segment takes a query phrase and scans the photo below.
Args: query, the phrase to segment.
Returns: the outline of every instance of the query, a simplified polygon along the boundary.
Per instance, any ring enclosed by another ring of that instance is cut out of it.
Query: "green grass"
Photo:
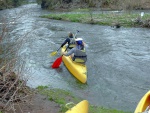
[[[139,25],[135,25],[133,21],[138,17],[139,17],[139,14],[128,14],[130,13],[116,14],[112,13],[106,14],[93,14],[89,15],[91,14],[88,12],[86,13],[70,13],[72,14],[68,13],[63,14],[59,13],[61,14],[56,13],[58,14],[54,14],[44,15],[40,17],[46,18],[60,20],[67,21],[76,22],[85,23],[89,23],[101,25],[112,25],[112,23],[119,23],[122,25],[120,26],[129,27],[134,27]],[[145,14],[143,18],[142,19],[143,21],[146,20],[150,19],[150,14]],[[90,20],[93,19],[93,21]],[[90,16],[92,15],[92,17]]]
[[[81,22],[87,17],[88,19],[88,14],[83,14],[85,15],[79,14],[52,14],[48,15],[45,15],[40,17],[46,18],[60,20],[64,20],[74,22]]]
[[[69,109],[65,107],[66,104],[70,102],[76,103],[76,104],[85,99],[78,98],[74,96],[71,92],[62,90],[60,89],[48,89],[48,87],[46,86],[40,86],[38,87],[37,88],[38,92],[41,94],[48,96],[48,97],[50,101],[54,101],[55,103],[59,104],[61,108],[60,113],[63,113],[67,111]],[[131,112],[126,112],[118,110],[105,108],[101,106],[94,106],[89,103],[89,113],[133,113]]]
[[[37,91],[44,95],[48,96],[48,97],[50,101],[54,101],[55,103],[59,104],[61,108],[60,112],[63,113],[68,110],[65,106],[66,104],[67,103],[71,101],[78,103],[77,102],[80,100],[78,99],[73,96],[72,95],[71,93],[60,89],[46,89],[49,87],[45,86],[39,86],[37,89],[39,90]],[[70,99],[71,97],[71,100]]]
[[[89,109],[89,113],[133,113],[131,112],[126,112],[113,109],[109,109],[102,107],[92,106],[90,105]]]

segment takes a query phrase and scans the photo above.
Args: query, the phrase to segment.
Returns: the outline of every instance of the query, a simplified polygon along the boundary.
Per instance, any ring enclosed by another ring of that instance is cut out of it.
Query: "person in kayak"
[[[87,61],[87,57],[84,45],[83,39],[81,38],[77,38],[76,40],[75,38],[76,44],[77,45],[68,52],[63,52],[62,55],[67,56],[71,55],[73,61],[80,63],[85,63]]]
[[[66,44],[68,44],[69,47],[66,48],[73,49],[71,48],[75,47],[75,41],[73,35],[73,33],[69,32],[68,36],[62,44],[61,47],[62,47]]]

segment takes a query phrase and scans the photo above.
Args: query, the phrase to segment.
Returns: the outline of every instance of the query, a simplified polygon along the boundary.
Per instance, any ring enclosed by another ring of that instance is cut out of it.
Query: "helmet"
[[[73,38],[73,35],[70,31],[68,35],[70,37],[68,38]]]
[[[76,41],[78,45],[82,45],[82,40],[84,39],[80,38],[78,38],[74,40]]]
[[[82,41],[84,39],[80,38],[76,38],[75,41]]]

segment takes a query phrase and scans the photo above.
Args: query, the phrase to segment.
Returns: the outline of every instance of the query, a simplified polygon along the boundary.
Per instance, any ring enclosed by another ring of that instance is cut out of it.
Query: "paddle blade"
[[[60,65],[62,61],[62,55],[61,57],[57,58],[51,67],[54,68],[59,68]]]
[[[55,51],[50,54],[51,56],[55,56],[57,53],[57,51]]]

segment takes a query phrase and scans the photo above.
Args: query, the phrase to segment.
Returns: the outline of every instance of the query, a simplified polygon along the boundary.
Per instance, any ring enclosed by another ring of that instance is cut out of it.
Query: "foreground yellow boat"
[[[84,100],[82,101],[70,109],[66,112],[64,113],[88,113],[88,106],[89,104],[87,100]]]
[[[80,82],[85,83],[87,82],[87,68],[85,64],[76,63],[76,62],[71,60],[73,59],[69,56],[63,56],[62,59],[65,65],[72,75],[74,75],[74,77],[76,77]],[[65,45],[61,50],[61,52],[64,52],[66,49]]]
[[[145,113],[146,112],[146,113],[149,113],[150,112],[149,110],[147,110],[148,107],[150,107],[150,91],[147,92],[141,99],[138,104],[136,108],[134,113],[142,113],[142,112]],[[147,112],[146,111],[147,111]],[[149,111],[149,112],[148,111]]]

